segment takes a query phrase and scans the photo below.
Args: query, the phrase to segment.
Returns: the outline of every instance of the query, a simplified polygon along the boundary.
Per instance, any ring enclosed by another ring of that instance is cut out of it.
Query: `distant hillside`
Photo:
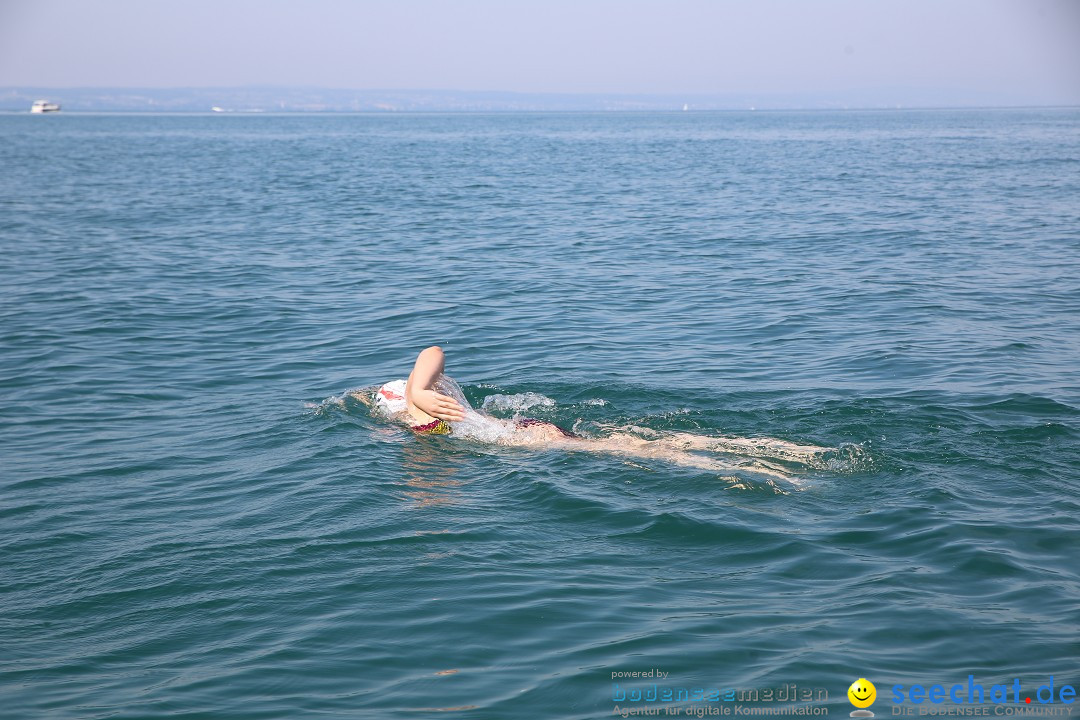
[[[761,109],[813,109],[988,106],[1002,103],[987,95],[899,90],[856,92],[834,97],[813,96],[573,94],[557,94],[428,90],[356,90],[305,88],[238,87],[234,88],[0,88],[0,111],[28,111],[34,100],[43,99],[61,104],[63,111],[104,112],[212,112],[215,108],[222,112],[388,112],[521,111],[655,111]]]

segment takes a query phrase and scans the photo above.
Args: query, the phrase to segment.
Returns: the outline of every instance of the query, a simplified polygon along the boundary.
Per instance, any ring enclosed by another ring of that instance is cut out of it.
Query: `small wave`
[[[863,444],[845,443],[834,449],[829,450],[821,454],[808,463],[811,468],[833,472],[848,474],[873,470],[875,464],[874,457],[869,448]]]
[[[332,410],[339,410],[345,408],[345,400],[353,391],[347,391],[339,395],[332,395],[317,403],[311,402],[307,402],[303,403],[306,410],[313,415],[320,415]]]
[[[529,392],[509,395],[497,394],[486,397],[481,405],[484,410],[495,410],[521,412],[534,407],[554,407],[557,403],[552,399],[539,393]]]

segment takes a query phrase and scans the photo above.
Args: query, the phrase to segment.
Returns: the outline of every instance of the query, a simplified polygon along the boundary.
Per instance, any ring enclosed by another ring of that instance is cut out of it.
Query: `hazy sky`
[[[1017,102],[1080,104],[1080,0],[534,0],[13,0],[0,0],[0,86],[91,87],[154,87],[264,85],[365,89],[440,89],[591,93],[833,93],[880,88],[990,92]]]

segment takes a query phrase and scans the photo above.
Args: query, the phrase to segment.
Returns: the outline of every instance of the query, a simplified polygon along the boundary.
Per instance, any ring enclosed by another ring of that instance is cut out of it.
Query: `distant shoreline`
[[[177,88],[107,88],[0,87],[0,112],[28,112],[32,103],[40,99],[60,104],[62,112],[155,113],[193,113],[241,115],[274,114],[514,113],[531,112],[651,112],[790,111],[992,109],[1074,107],[1043,103],[1033,96],[1028,103],[987,93],[888,89],[812,94],[757,94],[747,93],[711,94],[531,93],[489,91],[415,90],[355,90],[281,87]]]

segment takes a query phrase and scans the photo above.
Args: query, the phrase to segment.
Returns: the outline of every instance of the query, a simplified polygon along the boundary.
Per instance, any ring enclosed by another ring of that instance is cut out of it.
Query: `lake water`
[[[965,682],[1060,686],[1080,679],[1080,109],[948,111],[286,116],[0,116],[0,429],[0,702],[11,718],[609,718],[620,693],[652,687],[826,690],[813,707],[846,718],[848,685],[862,676],[878,685],[877,716],[889,715],[891,686]],[[627,426],[640,433],[770,438],[834,448],[822,462],[792,467],[792,481],[602,452],[504,447],[453,436],[416,436],[371,412],[347,392],[405,376],[419,349],[438,343],[470,402],[506,419],[524,413],[600,438]],[[660,669],[665,679],[612,676]]]

